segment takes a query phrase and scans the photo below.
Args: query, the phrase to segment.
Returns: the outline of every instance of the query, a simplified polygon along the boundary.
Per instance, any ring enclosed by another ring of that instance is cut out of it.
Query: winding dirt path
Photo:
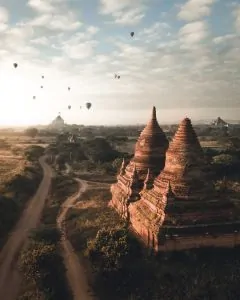
[[[72,205],[74,205],[81,195],[87,190],[88,186],[87,182],[80,179],[76,179],[79,184],[79,191],[74,195],[70,197],[63,203],[61,212],[58,217],[57,222],[58,228],[63,232],[62,241],[63,255],[66,268],[67,268],[67,274],[68,280],[74,296],[74,300],[91,300],[96,299],[92,294],[92,292],[88,284],[84,268],[80,265],[79,259],[74,250],[71,244],[67,239],[66,234],[64,227],[65,218],[68,210]]]
[[[5,245],[1,251],[0,256],[0,300],[15,300],[17,297],[21,281],[20,275],[17,270],[17,261],[21,250],[28,238],[29,231],[37,226],[41,216],[49,190],[51,182],[53,176],[53,172],[51,168],[45,161],[45,157],[41,157],[39,160],[40,164],[43,169],[43,178],[40,184],[36,193],[30,201],[23,213],[15,228],[9,237],[9,238]]]

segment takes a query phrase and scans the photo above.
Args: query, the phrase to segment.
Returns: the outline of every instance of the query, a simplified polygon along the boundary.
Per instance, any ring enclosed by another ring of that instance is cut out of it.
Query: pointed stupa
[[[194,154],[194,156],[199,155],[201,156],[198,158],[203,158],[203,152],[196,134],[192,126],[191,121],[189,118],[185,118],[180,124],[176,133],[172,141],[169,146],[168,153],[171,152],[171,153],[180,152],[184,154],[188,154],[189,156],[189,153]]]
[[[125,159],[123,158],[120,170],[119,174],[122,175],[124,174],[125,170]]]
[[[199,198],[202,190],[205,190],[211,185],[206,178],[205,168],[206,164],[204,154],[190,120],[189,118],[185,118],[180,124],[176,133],[166,153],[166,160],[164,169],[156,179],[154,183],[154,189],[162,194],[164,194],[167,188],[168,184],[170,184],[176,198]]]
[[[133,156],[132,162],[136,164],[137,171],[141,180],[144,180],[149,169],[154,175],[158,175],[164,166],[165,160],[165,156],[166,150],[168,146],[168,141],[164,133],[160,127],[157,120],[156,115],[156,109],[157,108],[153,107],[151,119],[141,133],[136,144],[135,149],[134,158]],[[129,167],[132,168],[130,163]]]
[[[147,189],[148,190],[152,188],[154,178],[153,177],[151,173],[150,175],[150,171],[148,167],[148,171],[146,177],[144,181],[144,189]]]
[[[174,194],[172,190],[170,182],[168,182],[168,183],[165,195],[169,198],[172,198],[170,199],[174,198]]]
[[[133,182],[138,181],[138,176],[136,166],[136,165],[134,162],[133,171],[131,175],[131,178]]]

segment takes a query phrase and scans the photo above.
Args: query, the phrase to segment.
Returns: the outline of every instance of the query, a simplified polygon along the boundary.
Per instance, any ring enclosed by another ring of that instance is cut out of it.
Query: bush
[[[24,133],[26,134],[24,135],[26,135],[33,138],[36,137],[37,133],[38,135],[38,129],[36,128],[29,127],[31,128],[27,128]]]
[[[38,299],[36,295],[42,294],[42,299],[55,300],[64,300],[71,299],[66,277],[66,271],[60,249],[59,243],[60,237],[60,233],[55,226],[41,226],[40,228],[31,232],[29,247],[20,254],[19,267],[24,277],[26,288],[30,283],[31,291],[28,289],[25,293],[21,295],[21,299],[24,299],[30,293],[32,299]]]
[[[118,156],[118,152],[112,148],[110,144],[108,143],[106,139],[102,138],[94,138],[96,139],[92,139],[84,141],[83,144],[84,153],[88,159],[94,162],[108,162],[113,160]]]
[[[43,242],[47,244],[52,244],[57,245],[61,238],[61,234],[59,230],[54,226],[44,226],[42,225],[41,227],[32,231],[30,237],[33,240],[37,242]]]
[[[215,170],[215,173],[219,175],[220,177],[225,176],[229,176],[240,173],[239,172],[240,165],[240,161],[236,156],[227,154],[219,154],[221,155],[214,156],[213,159],[213,166]]]
[[[97,234],[95,239],[88,244],[88,255],[93,265],[96,269],[101,271],[106,272],[118,271],[129,266],[138,255],[140,250],[138,247],[138,243],[131,236],[126,228],[121,229],[103,229],[99,230]]]
[[[2,195],[0,198],[0,246],[4,241],[10,231],[13,227],[17,221],[26,203],[35,192],[40,182],[42,175],[42,171],[40,168],[39,164],[33,164],[35,165],[25,167],[25,168],[21,174],[17,174],[8,182],[4,186],[1,191]]]
[[[25,149],[24,154],[25,158],[30,161],[35,161],[37,160],[44,154],[45,150],[43,147],[34,145],[32,146],[30,146]]]

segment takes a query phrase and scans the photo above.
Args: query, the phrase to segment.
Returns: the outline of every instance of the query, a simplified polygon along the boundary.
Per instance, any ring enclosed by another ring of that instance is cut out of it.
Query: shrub
[[[25,158],[30,161],[34,161],[39,159],[44,153],[45,149],[43,147],[34,145],[32,146],[30,146],[25,149],[24,154]]]
[[[90,259],[92,263],[95,268],[104,272],[108,272],[121,270],[133,262],[131,261],[138,256],[140,249],[137,242],[131,236],[126,228],[120,229],[100,229],[97,234],[95,239],[88,244],[88,254]]]
[[[37,242],[44,242],[47,244],[51,244],[58,245],[56,244],[60,241],[61,235],[60,231],[54,226],[46,226],[42,225],[41,227],[32,231],[30,235],[31,239]]]
[[[19,268],[22,273],[25,280],[25,287],[31,287],[21,295],[21,299],[25,299],[30,292],[31,295],[31,299],[38,299],[37,296],[41,295],[42,299],[55,300],[66,300],[71,299],[71,294],[68,287],[66,277],[66,271],[60,251],[59,241],[60,239],[60,234],[57,228],[53,226],[43,226],[39,229],[32,231],[30,238],[30,242],[27,249],[21,253],[19,261]]]
[[[27,128],[24,133],[26,133],[24,134],[33,138],[37,136],[36,135],[38,134],[38,130],[39,129],[35,128],[30,127],[32,128]]]

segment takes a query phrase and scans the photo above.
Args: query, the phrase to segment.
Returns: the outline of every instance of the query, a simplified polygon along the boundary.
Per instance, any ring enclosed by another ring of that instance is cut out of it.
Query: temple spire
[[[157,120],[156,113],[156,108],[157,107],[153,106],[152,113],[152,120]]]
[[[152,178],[150,174],[150,170],[149,167],[147,173],[144,183],[144,189],[151,189],[152,187]]]
[[[138,180],[138,176],[137,172],[136,163],[134,163],[133,171],[132,175],[132,179],[133,181]]]
[[[172,188],[169,180],[168,183],[166,191],[166,196],[171,199],[174,198],[174,194],[172,190]]]
[[[120,175],[123,175],[125,170],[125,160],[123,157],[123,159],[120,170]]]

